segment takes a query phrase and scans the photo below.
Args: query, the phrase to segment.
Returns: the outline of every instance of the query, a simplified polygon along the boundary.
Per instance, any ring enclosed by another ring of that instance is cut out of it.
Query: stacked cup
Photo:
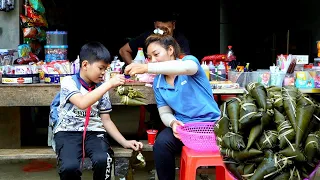
[[[45,61],[48,62],[59,60],[67,60],[67,51],[68,47],[67,42],[67,32],[65,31],[47,31],[46,34],[47,38],[47,42],[45,46],[44,45],[45,51]]]

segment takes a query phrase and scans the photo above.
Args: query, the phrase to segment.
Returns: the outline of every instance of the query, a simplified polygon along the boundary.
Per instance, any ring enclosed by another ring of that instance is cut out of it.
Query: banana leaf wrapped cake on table
[[[144,95],[142,95],[144,94],[130,86],[118,86],[118,87],[114,89],[118,92],[117,93],[121,98],[121,103],[125,105],[131,106],[135,106],[148,105],[141,100],[145,98]]]
[[[248,93],[238,97],[226,100],[220,107],[221,113],[221,119],[215,123],[214,129],[221,154],[224,160],[226,167],[233,176],[239,180],[271,180],[276,179],[301,180],[307,178],[318,166],[320,159],[320,104],[305,94],[302,94],[298,89],[293,86],[277,87],[265,87],[258,83],[251,83],[247,85]]]

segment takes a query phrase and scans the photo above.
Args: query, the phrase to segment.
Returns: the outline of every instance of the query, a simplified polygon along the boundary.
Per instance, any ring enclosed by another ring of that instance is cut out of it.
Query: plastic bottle
[[[205,72],[206,75],[209,81],[210,81],[210,70],[208,65],[205,65],[207,64],[203,61],[201,66]]]
[[[120,60],[119,58],[118,60],[118,56],[115,56],[114,59],[115,63],[114,64],[114,70],[112,70],[120,73],[121,73],[122,67],[123,66]]]
[[[111,63],[110,66],[112,71],[116,70],[115,69],[116,64],[117,62],[117,58],[119,57],[115,56],[114,57],[114,58]]]
[[[136,57],[134,59],[134,63],[141,64],[145,64],[145,59],[146,59],[144,55],[143,48],[139,47],[138,50]]]
[[[227,55],[227,60],[234,60],[234,53],[232,49],[232,46],[230,45],[228,46]]]
[[[215,66],[214,66],[212,61],[210,61],[209,64],[210,78],[210,80],[214,80],[215,68]]]
[[[221,80],[225,80],[226,78],[226,68],[224,64],[224,62],[220,61],[220,63],[217,68],[219,78],[220,76],[221,78]]]

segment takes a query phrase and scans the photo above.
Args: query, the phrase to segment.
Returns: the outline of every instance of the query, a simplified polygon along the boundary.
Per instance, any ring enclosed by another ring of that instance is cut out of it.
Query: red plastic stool
[[[180,180],[195,180],[196,178],[196,171],[198,167],[203,166],[215,166],[216,168],[216,180],[234,180],[234,179],[229,173],[225,167],[219,152],[203,152],[195,151],[185,146],[183,146],[182,150],[180,166]]]

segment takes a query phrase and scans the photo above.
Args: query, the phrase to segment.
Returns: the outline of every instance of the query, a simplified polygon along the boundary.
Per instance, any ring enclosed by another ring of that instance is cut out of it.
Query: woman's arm
[[[159,114],[161,119],[165,126],[170,127],[172,127],[173,122],[177,120],[176,119],[173,114],[172,109],[168,106],[163,106],[159,108],[158,107]]]
[[[182,61],[178,60],[172,60],[170,61],[161,62],[153,63],[148,63],[147,66],[147,72],[150,73],[156,74],[175,75],[194,75],[198,70],[198,66],[194,61],[190,60],[186,60]]]

